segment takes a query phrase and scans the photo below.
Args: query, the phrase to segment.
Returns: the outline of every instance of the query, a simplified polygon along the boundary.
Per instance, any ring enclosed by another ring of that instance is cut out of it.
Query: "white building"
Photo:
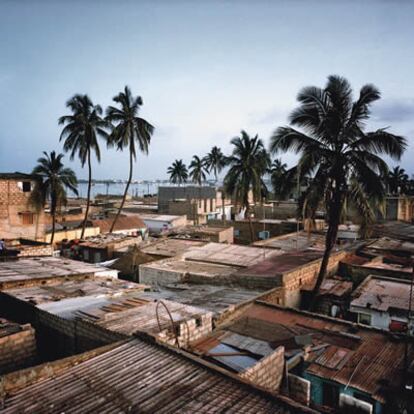
[[[358,323],[367,325],[386,330],[399,331],[403,331],[407,329],[408,321],[408,314],[410,303],[411,285],[411,281],[407,280],[397,279],[375,276],[368,276],[352,294],[352,300],[350,306],[350,311],[357,314],[357,319]]]

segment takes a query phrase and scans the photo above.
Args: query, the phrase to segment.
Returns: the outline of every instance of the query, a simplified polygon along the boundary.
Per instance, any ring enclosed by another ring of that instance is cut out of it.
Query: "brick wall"
[[[289,397],[294,400],[299,402],[305,405],[310,405],[310,399],[311,383],[310,381],[297,376],[292,374],[288,374],[288,381]]]
[[[280,305],[291,307],[299,307],[301,300],[301,288],[306,285],[311,285],[315,281],[319,271],[322,259],[319,259],[302,266],[290,272],[283,273],[281,286],[271,290],[260,297],[260,300],[270,303]],[[344,259],[349,253],[346,251],[340,251],[332,254],[329,261],[326,273],[331,274],[337,271],[340,261]]]
[[[6,294],[0,292],[0,308],[3,314],[6,318],[13,319],[20,323],[29,323],[35,328],[37,335],[37,341],[39,358],[44,361],[60,358],[93,349],[125,338],[128,336],[109,331],[95,324],[92,324],[86,321],[65,319],[61,317],[42,310],[31,304],[17,299]]]
[[[21,180],[9,179],[0,181],[0,234],[2,238],[9,239],[14,239],[22,237],[32,239],[42,238],[45,233],[45,216],[43,210],[37,212],[34,207],[29,204],[30,192],[23,192],[21,185]],[[24,224],[22,213],[29,212],[33,215],[32,223]],[[31,181],[32,189],[35,181]]]
[[[258,363],[238,375],[242,378],[245,379],[270,391],[278,393],[282,382],[284,371],[284,347],[280,346],[272,353],[261,359]]]
[[[22,326],[22,330],[20,331],[0,338],[0,375],[6,374],[6,373],[32,365],[37,361],[37,349],[34,329],[28,324]]]

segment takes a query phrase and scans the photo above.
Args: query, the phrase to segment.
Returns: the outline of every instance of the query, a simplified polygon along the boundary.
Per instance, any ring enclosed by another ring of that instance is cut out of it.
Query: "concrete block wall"
[[[22,326],[22,330],[18,332],[0,338],[0,375],[2,375],[34,364],[37,360],[37,349],[34,329],[28,324]]]
[[[281,385],[284,373],[284,347],[280,346],[271,354],[261,359],[258,363],[238,375],[241,377],[272,392],[278,393]]]
[[[45,245],[43,246],[26,246],[22,249],[18,255],[18,257],[33,257],[48,256],[52,256],[54,251],[53,246],[49,245]]]
[[[186,273],[182,272],[167,270],[160,269],[158,268],[154,268],[149,265],[147,267],[145,264],[139,266],[139,283],[150,285],[156,285],[160,283],[165,284],[181,282],[186,278]]]
[[[212,321],[213,317],[212,313],[207,313],[195,318],[193,318],[179,323],[177,328],[179,347],[185,349],[189,347],[190,343],[195,341],[211,333],[213,328],[213,323]],[[176,344],[176,339],[175,335],[171,331],[167,329],[157,335],[157,339],[168,344],[175,346]]]
[[[310,381],[292,374],[288,374],[288,383],[289,397],[294,400],[299,402],[305,405],[310,405],[311,386],[311,382]]]

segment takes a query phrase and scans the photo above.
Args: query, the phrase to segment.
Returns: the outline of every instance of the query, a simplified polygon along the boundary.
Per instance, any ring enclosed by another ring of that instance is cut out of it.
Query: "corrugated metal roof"
[[[6,397],[1,413],[6,414],[29,412],[38,414],[49,413],[83,414],[88,413],[166,413],[280,413],[289,414],[293,413],[316,412],[284,398],[274,397],[212,367],[187,354],[144,342],[138,339],[134,339],[112,350],[67,369],[53,377],[34,384]]]
[[[402,371],[404,360],[404,342],[386,332],[375,329],[309,313],[279,307],[259,302],[255,302],[244,310],[237,320],[228,324],[208,337],[194,344],[194,348],[203,353],[207,352],[215,343],[212,337],[217,341],[221,342],[224,335],[229,331],[266,341],[273,347],[284,346],[287,356],[299,351],[304,351],[302,338],[306,337],[310,340],[311,348],[306,358],[307,366],[304,370],[308,373],[352,387],[367,393],[380,401],[385,400],[382,391],[383,384],[387,382],[396,386],[400,385],[403,377]],[[409,360],[414,359],[414,347],[411,343],[409,347]]]

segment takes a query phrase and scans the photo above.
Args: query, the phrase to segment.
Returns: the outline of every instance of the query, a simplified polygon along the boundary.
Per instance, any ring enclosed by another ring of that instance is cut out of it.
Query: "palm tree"
[[[396,165],[388,174],[387,180],[391,194],[395,194],[406,193],[409,185],[409,177],[406,173],[404,169]]]
[[[198,156],[194,155],[192,160],[189,166],[190,172],[189,170],[189,175],[193,182],[199,185],[201,185],[203,181],[207,180],[206,179],[206,175],[208,172],[204,160],[200,159]]]
[[[124,206],[133,174],[133,164],[137,157],[137,150],[148,155],[148,149],[154,129],[152,125],[144,119],[137,115],[144,102],[140,96],[133,96],[129,87],[125,86],[124,91],[113,98],[114,103],[119,104],[120,108],[109,106],[106,112],[106,121],[112,125],[112,130],[108,140],[109,146],[116,146],[117,149],[122,151],[125,147],[129,149],[129,174],[121,204],[110,228],[110,233],[114,229],[116,222]]]
[[[57,154],[53,151],[49,153],[43,152],[44,156],[37,160],[38,163],[31,173],[38,176],[40,180],[37,183],[31,195],[31,201],[38,209],[43,208],[48,200],[50,201],[50,210],[52,218],[52,232],[50,244],[53,244],[55,233],[56,213],[59,208],[67,203],[67,196],[66,189],[73,191],[77,196],[77,179],[73,170],[64,166],[62,162],[63,154]]]
[[[270,170],[270,176],[273,189],[275,195],[277,196],[281,194],[281,190],[283,183],[283,178],[285,175],[287,171],[287,166],[280,158],[276,158],[271,165]]]
[[[184,164],[182,160],[175,160],[171,166],[167,169],[167,172],[170,176],[170,181],[171,183],[181,185],[182,183],[186,183],[188,178],[188,171],[186,165]]]
[[[230,141],[233,146],[233,150],[231,156],[227,157],[229,169],[224,179],[224,188],[226,193],[232,195],[236,201],[236,204],[245,209],[245,213],[249,220],[251,242],[254,242],[254,233],[251,219],[249,197],[250,190],[252,193],[254,202],[261,200],[264,190],[266,191],[266,187],[263,181],[263,175],[267,172],[270,162],[269,157],[261,139],[259,139],[257,135],[252,139],[245,131],[241,131],[241,137],[235,137]]]
[[[306,210],[314,210],[324,201],[327,214],[328,227],[325,244],[325,249],[310,305],[310,309],[314,308],[317,295],[326,274],[330,255],[335,243],[344,206],[352,204],[362,219],[361,231],[366,231],[367,227],[375,218],[375,207],[382,206],[386,192],[382,177],[387,176],[388,168],[381,156],[386,155],[399,160],[407,145],[405,138],[390,133],[383,129],[365,133],[365,124],[369,117],[371,104],[380,98],[380,93],[376,87],[369,84],[362,87],[357,101],[352,101],[352,90],[347,80],[338,76],[329,76],[325,88],[313,87],[305,87],[298,94],[299,107],[292,112],[289,119],[291,125],[301,128],[301,131],[288,126],[279,128],[272,134],[270,150],[274,153],[291,150],[301,155],[296,169],[301,177],[311,175],[312,179],[304,196],[305,203],[310,200]]]
[[[59,124],[64,126],[60,136],[60,140],[65,139],[63,148],[65,152],[70,152],[70,159],[73,160],[76,154],[79,158],[83,168],[86,162],[88,166],[88,178],[87,201],[85,216],[82,227],[81,238],[84,238],[85,229],[89,213],[92,179],[92,172],[91,157],[93,152],[100,163],[100,153],[98,137],[107,139],[108,135],[106,131],[107,123],[102,117],[102,108],[98,105],[94,105],[88,95],[81,95],[77,94],[67,101],[66,106],[72,111],[71,115],[63,116],[59,118]]]
[[[215,146],[214,146],[208,154],[204,157],[205,165],[209,172],[213,171],[214,173],[216,184],[218,180],[218,175],[226,165],[226,158],[219,147]]]

